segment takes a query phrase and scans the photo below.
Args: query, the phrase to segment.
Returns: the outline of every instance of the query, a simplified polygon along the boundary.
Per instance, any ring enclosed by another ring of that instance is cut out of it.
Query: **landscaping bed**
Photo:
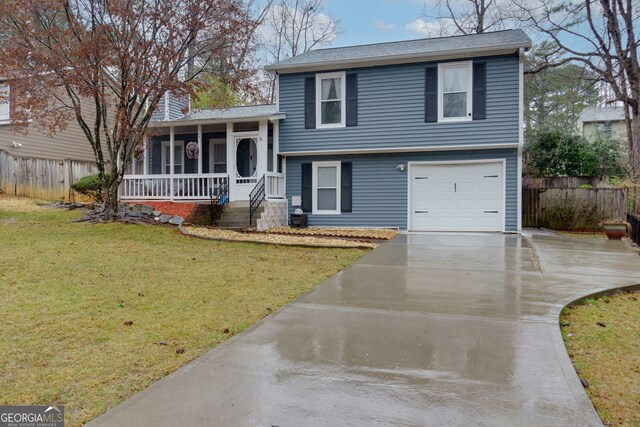
[[[266,230],[264,233],[272,234],[291,235],[326,237],[349,238],[372,240],[390,240],[398,235],[398,230],[394,229],[357,228],[326,228],[322,227],[304,228],[279,227]]]
[[[581,304],[565,309],[561,317],[562,334],[570,357],[586,391],[604,424],[610,426],[640,426],[640,292],[631,293],[625,292],[614,296],[605,296],[595,299],[586,299]]]
[[[195,237],[225,241],[236,241],[291,246],[314,247],[353,248],[373,249],[379,245],[377,243],[365,240],[350,238],[326,237],[319,237],[316,235],[294,234],[282,234],[266,232],[245,232],[209,227],[185,226],[180,228],[184,234]]]
[[[96,224],[72,222],[82,216],[82,211],[41,207],[28,199],[0,196],[0,238],[3,250],[0,272],[0,290],[4,296],[0,303],[0,343],[3,353],[0,359],[0,405],[60,404],[65,406],[65,426],[77,426],[85,423],[263,318],[353,262],[368,251],[360,249],[308,248],[221,242],[184,238],[172,227],[124,224],[115,222]]]

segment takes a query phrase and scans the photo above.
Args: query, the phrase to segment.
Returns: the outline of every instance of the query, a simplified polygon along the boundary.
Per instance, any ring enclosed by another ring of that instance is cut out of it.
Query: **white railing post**
[[[169,164],[170,168],[169,181],[170,200],[173,201],[174,195],[174,179],[175,165],[174,167],[175,159],[174,147],[175,145],[175,131],[173,125],[170,128],[170,159]]]

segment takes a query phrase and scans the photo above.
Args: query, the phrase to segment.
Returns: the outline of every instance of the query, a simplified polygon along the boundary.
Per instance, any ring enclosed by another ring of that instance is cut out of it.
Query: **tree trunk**
[[[118,190],[119,185],[114,182],[112,182],[107,188],[104,194],[104,202],[103,213],[105,217],[113,216],[118,213],[119,209]]]

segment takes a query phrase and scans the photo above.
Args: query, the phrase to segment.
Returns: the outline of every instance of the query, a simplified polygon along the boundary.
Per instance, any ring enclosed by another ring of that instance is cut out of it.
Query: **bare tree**
[[[422,15],[432,23],[424,22],[428,27],[430,33],[436,33],[432,35],[442,36],[464,34],[474,34],[510,28],[520,22],[519,18],[521,11],[513,6],[512,1],[502,0],[438,0],[434,8],[426,7]]]
[[[4,0],[0,4],[0,56],[0,75],[8,77],[15,109],[12,119],[18,126],[32,119],[38,127],[54,133],[64,128],[71,119],[78,122],[94,152],[105,201],[102,217],[113,217],[118,211],[118,189],[136,148],[142,146],[151,116],[163,94],[169,90],[178,96],[192,92],[190,83],[209,62],[220,59],[236,43],[242,43],[249,35],[254,22],[246,13],[241,0]],[[186,74],[188,66],[195,57],[199,67]]]
[[[541,0],[537,9],[531,9],[526,3],[521,7],[535,27],[539,31],[561,49],[561,57],[546,62],[546,66],[555,66],[562,63],[571,62],[580,64],[596,75],[598,79],[609,86],[615,98],[609,102],[619,102],[624,106],[627,132],[627,147],[631,177],[636,184],[640,179],[640,67],[638,57],[638,49],[640,45],[640,30],[637,26],[640,18],[640,4],[633,0],[585,0],[578,4],[566,3],[559,4],[553,0]]]
[[[333,42],[341,32],[339,27],[340,21],[325,13],[323,7],[324,0],[279,0],[274,3],[265,17],[262,30],[263,40],[263,47],[266,53],[266,61],[270,63],[300,54],[317,47],[325,46]],[[275,77],[269,75],[269,99],[272,103],[275,98]]]

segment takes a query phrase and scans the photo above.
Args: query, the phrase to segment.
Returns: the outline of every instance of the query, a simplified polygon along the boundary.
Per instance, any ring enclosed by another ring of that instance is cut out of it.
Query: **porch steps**
[[[264,211],[264,206],[260,206],[255,213],[251,224],[249,224],[249,207],[240,205],[241,206],[231,204],[225,207],[220,219],[217,224],[220,228],[241,228],[256,227],[258,219]]]

